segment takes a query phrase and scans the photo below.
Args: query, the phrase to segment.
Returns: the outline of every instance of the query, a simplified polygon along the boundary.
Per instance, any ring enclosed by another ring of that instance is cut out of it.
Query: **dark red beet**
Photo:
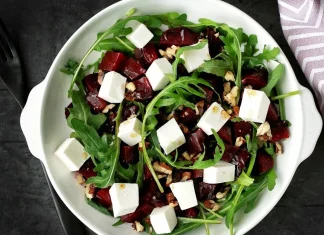
[[[257,172],[258,173],[260,174],[265,172],[274,167],[274,161],[272,157],[263,151],[258,151],[255,164],[255,168]]]
[[[250,85],[254,88],[252,89],[260,89],[266,86],[267,85],[268,77],[268,73],[267,69],[263,68],[260,68],[256,69],[252,69],[244,70],[242,76],[242,84],[245,86]]]
[[[205,101],[209,104],[213,103],[212,102],[212,100],[214,96],[214,91],[206,87],[202,87],[205,93]]]
[[[198,42],[198,40],[199,34],[198,34],[194,32],[189,29],[183,27],[180,27],[176,28],[171,28],[164,32],[160,39],[160,45],[167,47],[169,47],[173,45],[178,46],[186,46],[194,44]]]
[[[114,134],[115,132],[115,123],[114,119],[116,118],[117,114],[116,112],[110,112],[108,118],[105,122],[99,129],[98,131],[100,135],[104,134],[105,133],[110,134]]]
[[[65,117],[68,118],[70,114],[70,113],[69,109],[72,108],[73,108],[73,104],[71,102],[65,109]]]
[[[272,103],[270,103],[270,104],[267,115],[266,120],[269,122],[274,122],[278,120],[278,112],[276,106]]]
[[[251,138],[252,130],[252,126],[249,122],[241,121],[239,122],[235,122],[234,125],[234,138],[241,137],[245,138],[246,135],[249,134]]]
[[[215,199],[215,193],[217,186],[216,184],[209,184],[202,182],[201,181],[198,185],[198,188],[196,193],[197,195],[198,200],[211,200]]]
[[[209,49],[209,52],[212,58],[216,56],[221,52],[222,52],[223,48],[223,43],[220,39],[220,38],[215,36],[216,33],[215,30],[209,27],[208,26],[206,32],[207,36]]]
[[[197,128],[193,133],[189,135],[187,143],[188,148],[188,152],[189,154],[193,154],[200,153],[204,151],[204,142],[206,138],[206,134],[201,130],[203,129]]]
[[[94,173],[94,170],[93,170],[95,166],[94,165],[91,159],[90,159],[86,161],[79,170],[78,172],[86,179],[91,178],[89,177],[93,177],[97,175],[95,171]]]
[[[192,178],[194,179],[198,178],[202,178],[203,176],[203,170],[193,170],[192,173]]]
[[[108,188],[105,188],[101,189],[96,193],[95,198],[96,201],[107,208],[111,207],[112,205],[111,198],[109,193],[109,189]]]
[[[198,217],[199,213],[199,210],[195,207],[191,208],[190,208],[186,210],[182,211],[182,215],[185,217],[191,218],[195,218]]]
[[[161,207],[165,205],[167,205],[166,195],[163,193],[161,193],[156,184],[154,180],[151,180],[144,183],[143,189],[140,196],[140,202],[143,203],[149,203],[156,207]]]
[[[240,149],[239,150],[232,159],[231,163],[235,165],[236,167],[236,176],[238,177],[241,173],[245,166],[245,165],[249,158],[249,154],[246,150]]]
[[[221,159],[222,160],[227,162],[231,162],[234,157],[239,149],[238,147],[231,145],[227,145],[226,143],[225,147],[225,151]]]
[[[130,116],[135,115],[136,115],[139,110],[139,107],[135,105],[130,105],[126,106],[123,108],[122,115],[123,120],[127,120]]]
[[[121,70],[121,72],[127,76],[128,78],[132,80],[138,78],[143,75],[144,75],[146,71],[139,62],[133,59],[134,58],[129,58],[124,64]]]
[[[152,43],[148,43],[144,48],[140,49],[135,49],[134,53],[136,58],[136,59],[140,60],[141,64],[147,67],[152,64],[154,60],[158,59],[158,53],[154,44]]]
[[[218,134],[223,141],[228,144],[232,144],[232,137],[231,128],[225,125],[218,131]]]
[[[134,146],[122,146],[121,149],[120,158],[122,162],[129,164],[133,164],[138,162],[138,158],[137,151]]]
[[[222,94],[223,92],[224,87],[223,86],[223,78],[212,74],[202,73],[201,73],[199,77],[203,78],[208,81],[218,94]]]
[[[153,177],[148,167],[147,166],[146,164],[144,167],[144,180],[148,180],[153,179]]]
[[[200,116],[196,115],[196,111],[188,107],[184,107],[181,111],[179,117],[179,121],[184,124],[187,125],[192,125],[196,124],[197,121],[199,117]]]
[[[120,71],[124,63],[127,59],[127,56],[119,52],[112,52],[108,51],[103,58],[98,68],[104,71]]]
[[[284,121],[278,121],[270,124],[271,127],[272,139],[271,141],[274,142],[280,141],[286,139],[290,137],[289,129],[286,122]]]
[[[83,82],[85,86],[86,90],[88,93],[91,92],[97,91],[99,90],[100,84],[98,82],[98,73],[93,73],[95,74],[90,74],[86,76],[83,80]]]
[[[94,111],[94,112],[98,113],[102,111],[107,105],[107,102],[99,97],[98,96],[98,91],[93,91],[89,93],[88,93],[86,97],[87,102]]]
[[[141,220],[152,212],[154,208],[152,205],[148,204],[140,204],[139,206],[134,213],[131,213],[120,217],[121,221],[129,223],[132,223],[136,221],[140,221]]]
[[[126,94],[126,100],[130,101],[134,101],[134,100],[138,101],[142,101],[150,99],[153,97],[153,91],[149,82],[147,78],[145,77],[141,78],[141,79],[133,81],[134,84],[136,88],[135,91],[131,92],[129,90]]]

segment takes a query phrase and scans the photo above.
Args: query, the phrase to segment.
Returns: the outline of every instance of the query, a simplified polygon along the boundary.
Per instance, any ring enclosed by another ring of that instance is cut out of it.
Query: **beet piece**
[[[193,133],[189,135],[187,143],[188,149],[188,153],[191,154],[195,154],[200,153],[204,151],[204,143],[206,138],[206,134],[201,130],[203,129],[197,128]]]
[[[195,207],[187,209],[183,211],[182,210],[182,215],[185,217],[192,218],[194,218],[198,217],[199,213],[199,210]]]
[[[98,68],[104,71],[120,71],[124,63],[127,59],[128,57],[124,55],[125,54],[119,52],[115,52],[107,51],[101,62]]]
[[[138,157],[137,152],[134,146],[122,146],[121,149],[120,158],[123,163],[132,164],[134,164],[138,162]]]
[[[108,188],[105,188],[101,189],[97,192],[95,196],[95,200],[107,208],[111,207],[112,205],[111,197],[110,196],[109,190]]]
[[[223,141],[228,144],[232,144],[232,137],[231,128],[226,125],[224,125],[218,132],[218,134]]]
[[[192,178],[194,179],[198,178],[202,178],[203,176],[203,170],[193,170],[192,173]]]
[[[251,138],[252,130],[252,126],[249,122],[241,121],[239,122],[235,122],[234,125],[234,137],[235,139],[239,137],[241,137],[245,138],[246,135],[249,134]]]
[[[239,149],[239,150],[232,159],[231,163],[235,165],[236,167],[236,177],[240,177],[239,176],[244,168],[246,163],[247,162],[249,158],[249,154],[246,150],[242,149]]]
[[[184,107],[181,111],[180,113],[179,120],[180,122],[185,124],[186,125],[192,125],[196,124],[197,121],[199,117],[200,116],[196,115],[196,111],[188,107]]]
[[[70,114],[70,113],[69,109],[72,108],[73,108],[73,103],[70,103],[65,109],[65,117],[68,118]]]
[[[91,159],[88,159],[81,167],[78,172],[86,179],[91,178],[89,177],[93,177],[97,175],[95,171],[94,173],[94,170],[93,170],[95,166],[94,165]]]
[[[263,151],[258,151],[255,164],[255,168],[257,172],[257,173],[261,174],[267,171],[272,168],[273,168],[274,164],[274,161],[272,157],[265,152]]]
[[[212,100],[214,96],[214,91],[209,88],[205,87],[202,87],[203,91],[204,89],[205,95],[205,99],[206,103],[211,104],[212,102]]]
[[[225,150],[223,155],[221,159],[222,160],[227,162],[231,162],[233,158],[234,158],[236,154],[239,149],[238,147],[231,145],[225,144]]]
[[[136,88],[134,92],[128,91],[126,94],[126,100],[129,101],[134,101],[134,100],[138,101],[142,101],[150,99],[153,97],[153,91],[149,82],[147,78],[145,77],[141,78],[141,79],[133,81],[134,84]]]
[[[114,119],[116,118],[117,114],[116,112],[110,112],[108,117],[104,124],[99,128],[98,133],[101,135],[105,133],[110,134],[114,134],[115,132],[115,123]]]
[[[132,223],[136,221],[140,221],[141,220],[152,212],[154,208],[152,205],[145,203],[147,204],[140,204],[138,208],[137,208],[135,212],[125,215],[120,217],[121,221],[129,223]]]
[[[128,58],[124,64],[121,70],[121,72],[127,76],[128,78],[132,80],[138,78],[143,75],[144,75],[146,71],[139,62],[135,60],[132,58]]]
[[[135,105],[129,105],[127,106],[126,106],[123,108],[122,115],[123,120],[126,120],[133,115],[136,115],[139,110],[139,107]]]
[[[266,120],[269,122],[273,122],[278,121],[278,111],[276,107],[273,103],[270,103],[270,104],[267,115]]]
[[[207,27],[206,32],[207,38],[208,40],[209,52],[212,58],[216,56],[220,53],[222,52],[223,48],[223,43],[220,38],[215,36],[216,32],[215,30],[209,27]]]
[[[148,180],[153,179],[153,178],[152,174],[146,164],[144,167],[144,180]]]
[[[290,137],[289,129],[286,122],[284,121],[278,121],[270,124],[271,128],[272,137],[271,141],[274,142],[280,141],[286,139]]]
[[[141,63],[143,65],[147,67],[153,63],[153,61],[159,58],[157,50],[154,44],[152,43],[148,43],[144,48],[140,49],[135,49],[134,54],[135,54],[135,58],[139,60]]]
[[[86,76],[83,80],[84,85],[88,94],[90,92],[98,91],[100,87],[100,84],[98,82],[98,73],[93,73],[95,74],[90,74]]]
[[[198,185],[198,188],[196,193],[197,195],[198,200],[211,200],[215,199],[215,193],[217,186],[217,184],[209,184],[202,182],[201,181]]]
[[[143,203],[149,203],[156,207],[161,207],[165,205],[167,205],[166,195],[163,193],[161,193],[157,186],[155,181],[153,180],[151,180],[144,183],[143,189],[140,196],[140,202]]]
[[[98,96],[98,91],[93,91],[89,93],[88,93],[86,97],[87,102],[96,114],[100,112],[107,106],[107,102],[99,97]]]
[[[252,89],[260,89],[266,86],[267,85],[268,77],[268,73],[267,69],[263,68],[260,68],[256,69],[251,69],[243,70],[242,75],[242,84],[245,86],[250,85],[254,88]]]
[[[160,40],[160,45],[167,47],[169,47],[173,45],[178,46],[186,46],[194,44],[198,42],[199,34],[196,33],[187,28],[181,27],[177,27],[179,28],[171,28],[165,31],[161,37]]]

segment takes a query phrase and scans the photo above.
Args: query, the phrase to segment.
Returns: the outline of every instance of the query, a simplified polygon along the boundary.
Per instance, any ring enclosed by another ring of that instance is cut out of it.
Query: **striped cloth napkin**
[[[281,22],[284,34],[301,67],[317,97],[319,106],[323,115],[324,115],[324,16],[324,0],[278,0]]]

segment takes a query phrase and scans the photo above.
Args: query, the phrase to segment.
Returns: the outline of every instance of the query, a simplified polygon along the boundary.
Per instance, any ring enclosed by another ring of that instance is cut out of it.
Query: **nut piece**
[[[167,176],[166,183],[167,188],[172,182],[172,174],[170,174]]]
[[[93,184],[87,184],[85,188],[85,194],[88,199],[92,199],[94,197],[95,187],[94,188]]]
[[[101,70],[99,70],[98,73],[98,77],[97,82],[101,85],[102,85],[104,76],[105,75],[103,71]]]
[[[234,75],[231,71],[227,71],[224,77],[226,81],[233,81],[234,83],[235,80]]]
[[[180,47],[173,45],[170,47],[172,48],[168,47],[165,51],[161,49],[159,51],[160,55],[166,58],[167,59],[173,59],[173,58],[176,54],[176,53]]]
[[[180,123],[179,126],[182,131],[184,134],[188,134],[189,132],[189,131],[188,127],[183,124]]]
[[[236,86],[232,88],[230,92],[229,94],[228,92],[228,94],[224,96],[224,100],[229,103],[232,107],[237,106],[237,103],[236,98],[238,94],[238,87]]]
[[[167,193],[166,196],[167,201],[169,204],[169,206],[174,207],[178,206],[179,205],[178,202],[175,197],[173,193],[171,192],[169,193]]]
[[[212,200],[207,200],[205,201],[204,202],[204,206],[208,209],[213,210],[211,211],[216,211],[220,209],[220,205],[214,201]]]
[[[195,106],[196,115],[202,115],[204,111],[204,100],[200,100],[202,101],[197,102]]]
[[[85,183],[85,179],[83,178],[82,174],[78,173],[76,173],[75,177],[78,183],[78,184],[83,185]]]
[[[186,151],[182,153],[182,157],[189,161],[191,161],[193,156],[188,154],[188,152]]]
[[[231,117],[229,113],[228,115],[228,112],[224,110],[222,110],[221,113],[222,118],[225,119],[229,119]]]
[[[115,106],[115,104],[110,104],[106,106],[102,111],[102,113],[108,113],[109,111],[110,110],[114,108]]]
[[[164,174],[157,174],[157,178],[159,179],[166,178],[168,176]]]
[[[126,89],[127,89],[132,92],[136,90],[136,87],[134,83],[132,82],[130,82],[126,84]]]
[[[191,179],[191,172],[183,172],[182,175],[182,180],[181,178],[180,182],[183,182]]]
[[[240,110],[239,106],[237,106],[233,107],[232,111],[233,109],[232,117],[238,117],[239,116],[239,112]]]
[[[283,149],[281,143],[277,142],[275,142],[275,147],[276,155],[282,154],[283,153]]]
[[[136,221],[132,224],[133,229],[137,231],[138,232],[143,232],[144,231],[144,227],[142,226],[140,222]]]
[[[243,137],[237,137],[236,139],[235,146],[239,147],[247,142],[246,141]]]
[[[220,34],[218,31],[215,35],[216,39],[217,38],[221,35]]]
[[[155,162],[154,162],[153,166],[154,170],[160,173],[163,173],[168,175],[172,174],[172,168],[166,164],[162,162],[163,163],[158,163],[157,161]]]
[[[266,122],[260,125],[257,130],[257,134],[256,134],[259,138],[261,141],[265,141],[270,140],[272,139],[272,135],[270,127],[270,125],[266,120]]]
[[[224,191],[225,192],[219,192],[216,194],[216,198],[218,199],[222,199],[225,198],[230,190],[230,187],[226,187]]]
[[[229,82],[225,82],[223,85],[224,89],[223,94],[223,96],[226,96],[229,92],[230,94],[231,88],[231,83]]]

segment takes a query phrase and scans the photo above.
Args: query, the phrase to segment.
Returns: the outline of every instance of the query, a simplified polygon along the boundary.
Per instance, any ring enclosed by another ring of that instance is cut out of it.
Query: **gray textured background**
[[[0,220],[0,234],[49,234],[62,235],[63,231],[59,222],[41,166],[39,161],[31,156],[27,147],[19,125],[20,109],[13,99],[0,81]],[[77,29],[88,19],[102,9],[115,2],[110,0],[99,0],[93,1],[79,0],[0,0],[0,16],[6,24],[21,52],[22,59],[25,64],[29,88],[33,87],[44,78],[52,62],[60,49],[73,33]],[[280,234],[307,234],[311,235],[324,234],[324,178],[322,172],[324,164],[324,137],[323,132],[314,154],[299,167],[288,190],[278,204],[263,221],[248,234],[263,234],[267,235]],[[283,36],[280,25],[277,0],[226,0],[230,3],[246,12],[267,29],[280,45],[288,57],[301,84],[308,86],[306,80],[290,50]]]

